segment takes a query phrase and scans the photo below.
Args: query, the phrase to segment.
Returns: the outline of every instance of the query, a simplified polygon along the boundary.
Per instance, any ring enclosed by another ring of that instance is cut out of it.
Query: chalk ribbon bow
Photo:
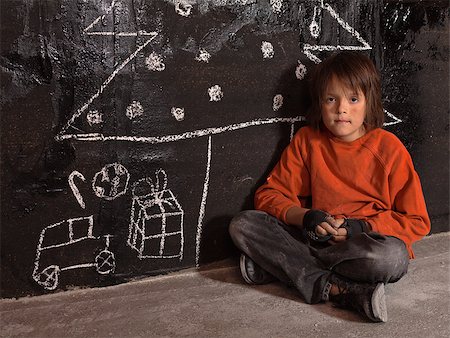
[[[133,195],[140,198],[147,197],[151,197],[151,199],[144,201],[144,206],[148,208],[157,205],[162,206],[163,202],[171,206],[170,207],[174,208],[174,204],[163,197],[164,193],[167,189],[167,173],[162,169],[160,169],[155,172],[155,181],[152,180],[152,178],[148,177],[138,181],[133,188]],[[143,194],[141,193],[137,193],[138,187],[139,190],[148,191],[148,188],[150,188],[150,193]]]

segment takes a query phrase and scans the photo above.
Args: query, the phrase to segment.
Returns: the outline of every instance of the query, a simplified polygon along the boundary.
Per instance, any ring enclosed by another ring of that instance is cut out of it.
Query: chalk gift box
[[[131,212],[128,244],[138,252],[138,258],[177,258],[181,261],[183,254],[183,223],[184,213],[180,205],[170,189],[167,189],[167,177],[165,171],[161,169],[155,173],[156,178],[155,185],[151,178],[142,179],[136,182],[133,187],[133,198]]]

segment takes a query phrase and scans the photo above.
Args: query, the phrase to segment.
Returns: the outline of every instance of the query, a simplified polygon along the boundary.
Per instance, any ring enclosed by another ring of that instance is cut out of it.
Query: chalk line
[[[360,46],[336,45],[316,45],[304,44],[303,53],[312,61],[316,63],[320,63],[322,61],[311,51],[325,51],[348,50],[369,50],[373,48],[362,37],[358,31],[357,31],[339,16],[339,15],[328,3],[324,4],[321,1],[320,7],[328,11],[331,16],[336,20],[341,27],[352,35],[361,44]],[[317,38],[319,36],[317,31],[313,32],[313,36]]]
[[[147,36],[152,36],[153,32],[140,31],[136,32],[124,32],[104,31],[97,31],[93,32],[85,32],[86,35],[99,36],[107,36],[124,37],[128,37]]]
[[[397,124],[403,122],[403,121],[391,113],[384,109],[385,114],[387,115],[395,121],[389,122],[384,122],[383,126],[388,126]]]
[[[135,52],[134,52],[117,67],[114,70],[111,74],[103,83],[98,90],[82,107],[78,109],[76,113],[74,113],[67,123],[66,123],[57,136],[57,138],[67,130],[75,120],[77,118],[83,113],[100,94],[102,94],[109,84],[122,69],[131,61],[136,57],[138,53],[150,43],[159,33],[153,32],[152,37],[143,44],[137,48]]]
[[[110,3],[112,4],[106,9],[105,14],[98,16],[91,24],[87,26],[84,30],[85,33],[95,25],[101,20],[103,20],[106,15],[110,13],[115,5],[116,0],[114,0]]]
[[[176,258],[183,259],[184,241],[184,232],[183,228],[184,216],[184,211],[170,189],[167,189],[167,175],[163,169],[160,169],[155,172],[155,180],[149,177],[141,179],[134,183],[132,191],[132,202],[130,218],[129,231],[127,243],[130,247],[138,252],[137,258],[142,259],[153,258],[157,259]],[[180,250],[178,254],[174,255],[165,254],[165,241],[167,237],[178,236],[180,237]],[[161,225],[160,233],[150,235],[146,236],[146,227],[156,223],[147,224],[147,220],[156,219]],[[179,217],[180,222],[179,227],[179,231],[166,232],[167,220],[168,217]],[[159,240],[159,249],[158,254],[144,254],[146,243],[148,244],[149,240]],[[156,205],[159,209],[159,213],[149,214],[149,209]],[[176,211],[171,212],[166,211],[164,205],[168,205]]]
[[[85,203],[77,187],[74,182],[74,178],[75,176],[82,180],[84,182],[86,181],[85,177],[81,173],[77,171],[73,171],[69,176],[68,178],[68,182],[71,189],[77,201],[81,207],[81,208],[85,209]]]
[[[196,242],[196,267],[199,267],[200,250],[202,230],[203,226],[203,221],[205,213],[206,201],[208,193],[209,182],[210,176],[211,156],[211,152],[212,136],[209,136],[208,140],[207,161],[205,178],[202,197],[199,214],[197,227]]]
[[[226,132],[233,131],[250,127],[255,126],[278,123],[290,123],[303,121],[306,119],[302,116],[296,116],[298,117],[286,118],[277,118],[257,119],[241,123],[239,123],[221,127],[215,127],[191,131],[179,134],[160,136],[145,137],[129,136],[106,136],[100,133],[74,134],[57,135],[55,139],[59,141],[70,139],[80,141],[113,141],[132,142],[154,144],[172,142],[183,140],[218,134]]]

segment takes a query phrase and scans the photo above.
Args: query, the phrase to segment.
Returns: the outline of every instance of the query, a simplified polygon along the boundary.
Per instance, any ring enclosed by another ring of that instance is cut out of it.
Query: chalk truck
[[[99,274],[109,274],[114,272],[115,266],[115,258],[113,253],[109,249],[111,235],[95,237],[93,234],[93,215],[89,216],[69,219],[48,226],[42,230],[39,238],[34,265],[35,265],[32,275],[33,279],[46,290],[53,290],[57,288],[61,272],[76,269],[94,267]]]

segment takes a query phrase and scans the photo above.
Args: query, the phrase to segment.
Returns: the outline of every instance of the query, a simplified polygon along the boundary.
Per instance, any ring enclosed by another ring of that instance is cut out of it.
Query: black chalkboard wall
[[[226,231],[229,221],[238,211],[252,207],[252,195],[302,122],[308,103],[306,94],[308,73],[315,64],[336,49],[365,50],[375,61],[383,74],[386,128],[399,136],[411,152],[422,181],[435,232],[449,231],[448,152],[449,125],[448,120],[448,1],[296,0],[46,0],[1,0],[1,279],[2,297],[34,295],[74,288],[110,285],[146,275],[152,275],[199,265],[224,258],[235,252]]]

